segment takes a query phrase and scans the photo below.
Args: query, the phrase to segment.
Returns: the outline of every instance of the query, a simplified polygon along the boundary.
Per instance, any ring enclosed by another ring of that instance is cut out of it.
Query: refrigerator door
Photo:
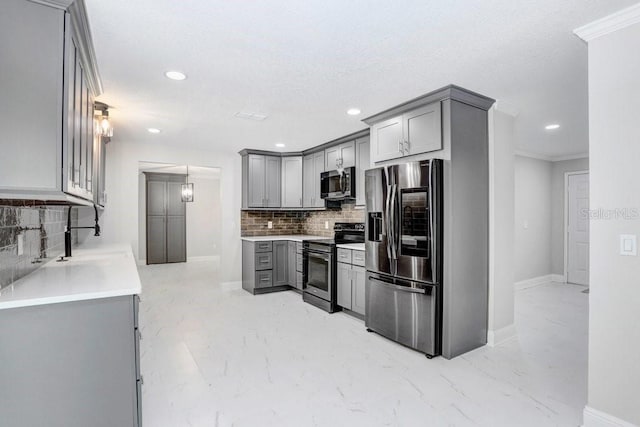
[[[440,283],[438,262],[440,237],[441,219],[440,211],[441,205],[439,187],[441,183],[441,169],[439,159],[408,163],[397,166],[397,184],[392,187],[392,207],[393,229],[391,233],[393,240],[392,244],[394,248],[392,252],[395,256],[397,268],[395,275],[406,279],[434,283]]]
[[[390,214],[392,203],[391,197],[393,188],[392,184],[395,180],[395,166],[373,169],[365,171],[365,191],[366,205],[365,232],[365,263],[368,270],[382,273],[395,274],[395,262],[393,262],[393,248],[392,243]]]
[[[390,339],[431,356],[440,355],[440,344],[439,307],[438,300],[440,291],[439,286],[400,279],[375,273],[367,272],[365,298],[366,296],[365,321],[366,327]]]

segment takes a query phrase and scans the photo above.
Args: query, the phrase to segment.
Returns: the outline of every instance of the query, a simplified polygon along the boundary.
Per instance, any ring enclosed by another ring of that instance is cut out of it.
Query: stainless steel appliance
[[[321,198],[328,200],[342,200],[356,197],[355,167],[347,167],[347,168],[329,171],[321,173]]]
[[[368,329],[400,343],[423,352],[430,358],[441,353],[442,325],[442,209],[443,167],[442,160],[433,159],[372,169],[365,172],[366,206],[366,261],[367,275],[365,323]]]
[[[334,239],[310,240],[303,241],[303,300],[313,305],[331,313],[338,310],[336,291],[336,244],[347,243],[364,243],[364,235],[365,225],[361,223],[335,223],[334,228]]]

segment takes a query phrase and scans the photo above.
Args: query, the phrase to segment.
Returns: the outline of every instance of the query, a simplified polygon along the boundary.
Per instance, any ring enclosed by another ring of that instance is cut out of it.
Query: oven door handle
[[[319,253],[313,252],[308,252],[309,257],[312,257],[324,260],[324,261],[329,262],[331,261],[331,256],[329,255],[323,255]]]

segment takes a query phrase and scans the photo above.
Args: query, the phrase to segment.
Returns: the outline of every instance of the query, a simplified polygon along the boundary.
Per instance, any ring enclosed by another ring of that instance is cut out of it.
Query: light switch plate
[[[18,234],[17,237],[17,248],[18,256],[20,256],[24,254],[24,235],[22,234]]]
[[[268,221],[267,225],[268,227],[268,229],[272,229],[273,227],[273,223],[272,221]]]
[[[325,229],[329,229],[329,222],[327,221],[325,221]]]
[[[627,256],[637,256],[637,239],[636,235],[628,234],[620,235],[620,255]]]

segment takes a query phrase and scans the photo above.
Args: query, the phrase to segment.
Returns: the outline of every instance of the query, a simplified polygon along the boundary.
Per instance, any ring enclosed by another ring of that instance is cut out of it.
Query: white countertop
[[[241,237],[242,240],[254,242],[265,241],[290,241],[301,242],[304,240],[317,240],[328,239],[329,237],[318,236],[312,235],[273,235],[269,236],[245,236]]]
[[[361,251],[365,251],[365,244],[363,243],[350,243],[348,244],[337,244],[336,247],[339,248],[355,250]]]
[[[92,242],[73,249],[73,256],[66,262],[50,261],[38,269],[10,285],[0,290],[0,309],[4,309],[101,298],[140,294],[141,286],[135,261],[130,246],[123,244],[116,244],[104,245],[97,242]]]

